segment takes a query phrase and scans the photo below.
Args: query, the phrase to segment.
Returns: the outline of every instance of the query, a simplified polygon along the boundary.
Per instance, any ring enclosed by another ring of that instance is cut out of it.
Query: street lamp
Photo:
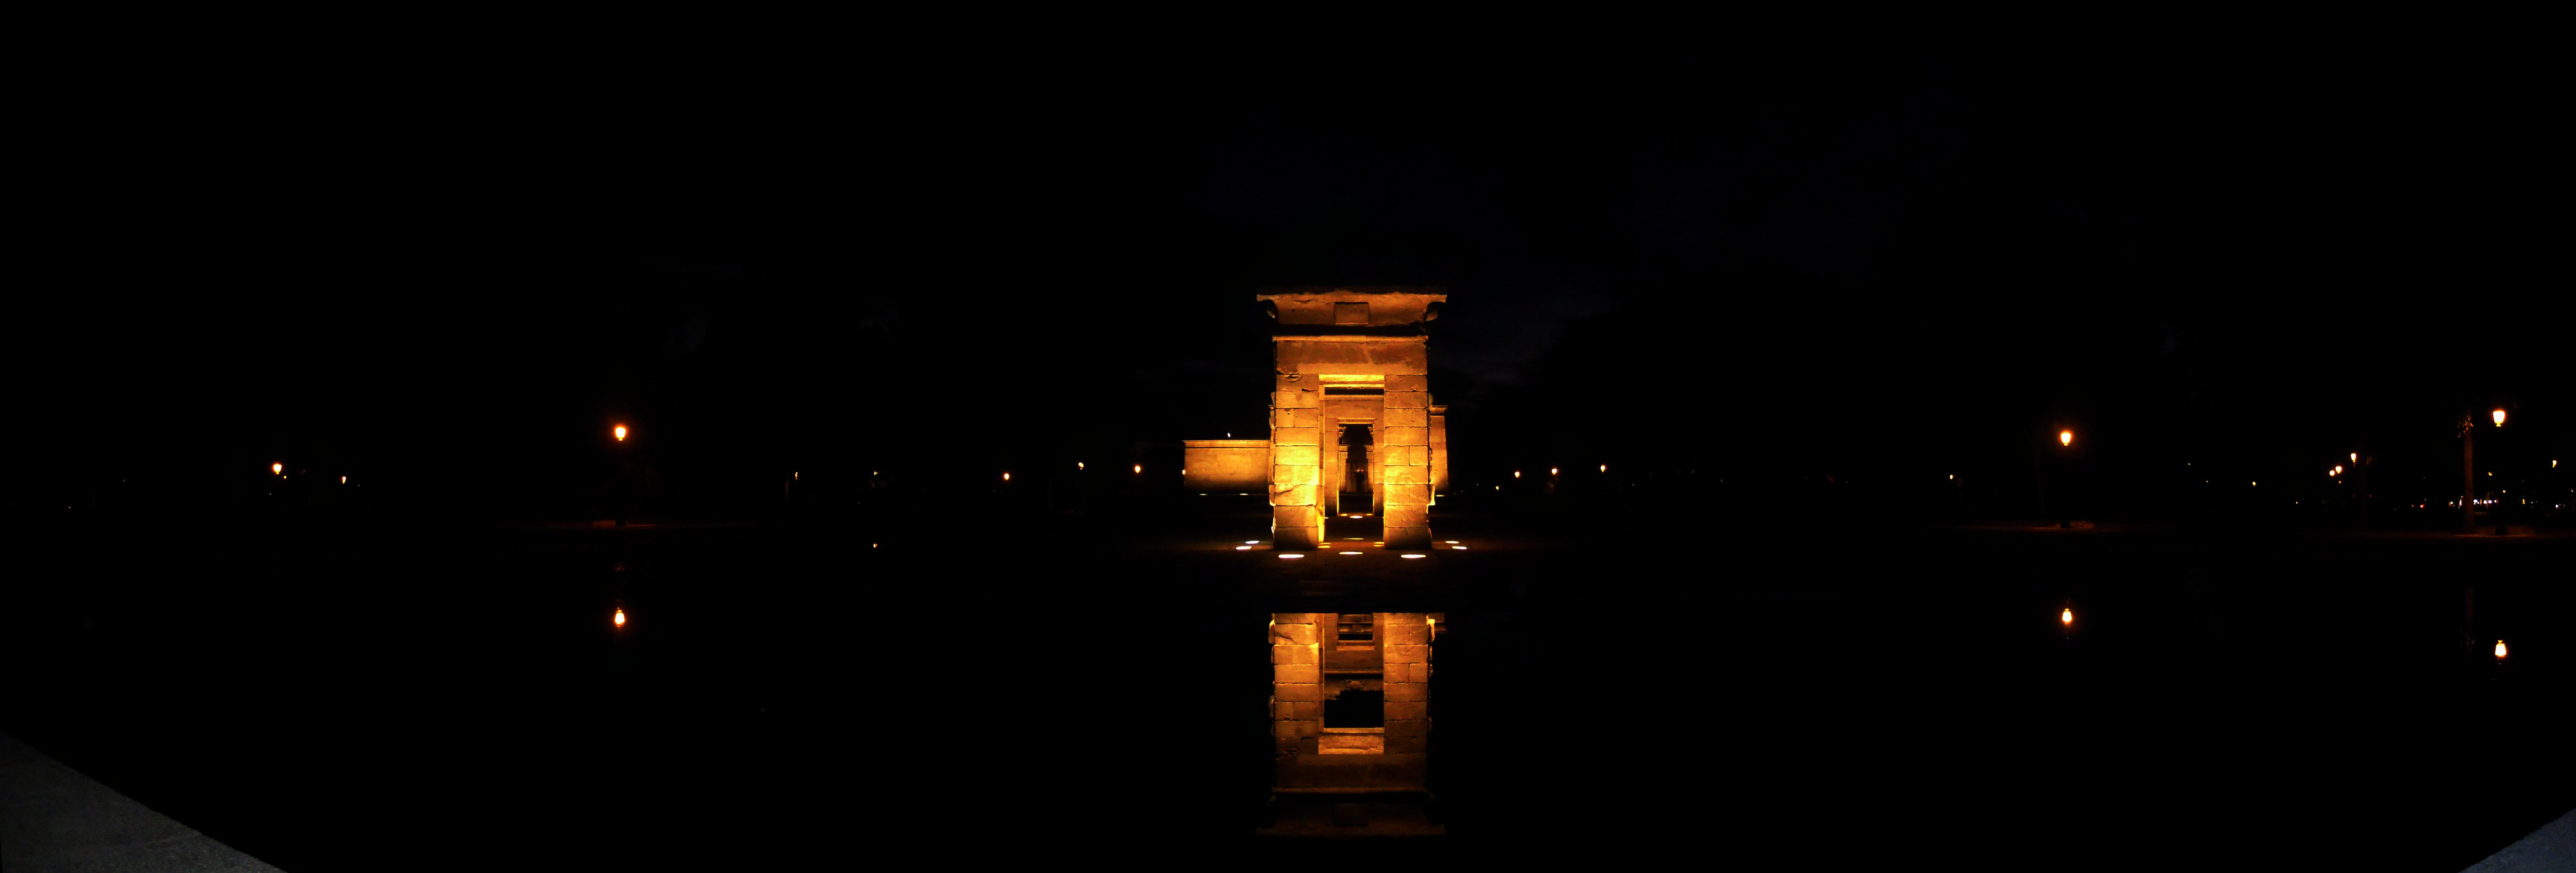
[[[2461,503],[2463,511],[2461,532],[2469,533],[2475,530],[2476,480],[2474,469],[2474,444],[2475,422],[2473,417],[2464,417],[2459,426],[2459,434],[2463,443],[2463,493]],[[2499,503],[2492,513],[2496,521],[2495,535],[2504,535],[2507,531],[2503,504]],[[2506,410],[2500,407],[2493,410],[2490,415],[2493,424],[2500,428],[2507,418]]]
[[[2060,529],[2071,529],[2071,501],[2061,497],[2059,505],[2061,517]],[[2072,430],[2061,430],[2058,437],[2062,448],[2070,448],[2073,437]]]
[[[633,453],[620,449],[614,449],[618,471],[612,483],[612,497],[616,508],[615,525],[620,528],[625,527],[634,510],[638,496],[637,491],[640,485],[637,474],[637,460]],[[627,441],[630,434],[630,428],[622,423],[614,423],[611,429],[612,443],[621,444]]]
[[[272,463],[272,475],[282,475],[282,463]]]

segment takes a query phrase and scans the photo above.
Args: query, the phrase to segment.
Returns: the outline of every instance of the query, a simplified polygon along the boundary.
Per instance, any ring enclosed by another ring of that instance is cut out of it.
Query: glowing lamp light
[[[272,463],[272,473],[282,475],[282,463]]]
[[[1257,539],[1252,541],[1243,541],[1247,545],[1256,545],[1260,542]]]
[[[1007,472],[1003,472],[1001,476],[1002,480],[1007,482],[1011,480],[1011,474]]]
[[[2062,446],[2067,445],[2071,445],[2072,435],[2072,431],[2061,431],[2059,437]]]
[[[1343,551],[1338,553],[1341,555],[1362,555],[1364,552],[1356,551]]]
[[[1459,544],[1461,541],[1450,540],[1452,541],[1445,541],[1445,543],[1453,545]]]
[[[1301,554],[1289,553],[1277,555],[1281,559],[1298,559],[1304,556]]]
[[[1467,550],[1468,547],[1461,545],[1452,545],[1453,550]]]
[[[624,441],[628,435],[628,428],[621,424],[613,427],[612,433],[615,440],[620,441]]]
[[[1141,474],[1142,470],[1141,465],[1135,465],[1133,469],[1135,473]]]
[[[2504,641],[2499,639],[2496,643],[2493,652],[2495,657],[2501,661],[2507,656],[2507,647]]]
[[[1077,469],[1081,470],[1085,469],[1084,463],[1077,461]]]
[[[1522,478],[1522,472],[1517,470],[1513,472],[1513,477],[1516,479]]]
[[[1425,554],[1411,553],[1403,554],[1400,557],[1407,559],[1419,559],[1425,557]]]
[[[2357,452],[2352,453],[2348,453],[2348,460],[2356,464],[2358,460]]]
[[[2062,625],[2071,626],[2073,619],[2071,608],[2066,608],[2061,611],[2060,621]]]
[[[1550,472],[1551,475],[1558,475],[1560,471],[1559,472],[1559,468],[1551,467]]]
[[[1253,547],[1249,545],[1239,545],[1234,547],[1236,551],[1237,550],[1249,550]]]
[[[613,625],[621,628],[628,622],[622,608],[614,610],[612,619]]]
[[[1606,473],[1606,464],[1599,466],[1600,472]]]
[[[347,476],[343,475],[340,479],[341,484],[347,484]]]
[[[2500,408],[2492,411],[2491,416],[2495,425],[2500,426],[2506,421],[2506,411]]]

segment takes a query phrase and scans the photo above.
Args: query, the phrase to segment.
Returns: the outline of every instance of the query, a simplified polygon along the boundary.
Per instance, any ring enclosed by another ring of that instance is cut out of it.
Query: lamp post
[[[2057,436],[2061,447],[2061,465],[2062,469],[2068,462],[2064,453],[2071,450],[2071,444],[2073,437],[2071,430],[2061,430]],[[2061,518],[2060,529],[2071,529],[2071,501],[2061,496],[2059,507]]]
[[[2475,414],[2464,416],[2459,427],[2463,448],[2463,483],[2461,532],[2474,533],[2475,527],[2476,485],[2474,467],[2474,437],[2477,422]],[[2499,500],[2493,513],[2496,522],[2495,535],[2506,534],[2503,505]],[[2505,423],[2507,416],[2505,409],[2495,408],[2490,414],[2493,425],[2499,428]]]
[[[627,450],[630,431],[626,424],[618,423],[611,428],[612,449],[617,455],[617,470],[613,498],[616,504],[615,526],[621,528],[627,526],[631,512],[635,473],[632,452]]]
[[[2508,504],[2499,497],[2493,504],[2494,508],[2490,513],[2495,523],[2494,534],[2500,536],[2507,534]],[[2491,411],[2492,423],[2500,429],[2506,421],[2507,413],[2502,407]],[[2501,489],[2499,493],[2509,493]]]

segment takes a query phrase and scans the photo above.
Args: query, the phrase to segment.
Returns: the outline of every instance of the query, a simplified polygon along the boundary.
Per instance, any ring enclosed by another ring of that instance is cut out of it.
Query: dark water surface
[[[54,539],[58,559],[7,595],[11,691],[0,727],[180,821],[286,869],[385,868],[538,859],[590,866],[630,862],[859,863],[922,847],[966,857],[1107,851],[1264,858],[1250,834],[1267,793],[1265,616],[1272,611],[1443,611],[1450,617],[1434,656],[1432,770],[1451,835],[1418,853],[1510,857],[1557,848],[1643,862],[1682,848],[1714,861],[1976,859],[2000,866],[2296,863],[2457,870],[2576,805],[2569,755],[2570,542],[2126,531],[1604,529],[1556,519],[1458,511],[1440,530],[1474,546],[1360,585],[1347,564],[1297,566],[1219,545],[1263,536],[1258,518],[1209,514],[977,519],[930,513],[897,521],[510,531],[234,526],[184,532],[74,529]],[[2476,647],[2463,642],[2465,583],[2477,581]],[[2500,636],[2514,647],[2503,670],[2485,650]]]

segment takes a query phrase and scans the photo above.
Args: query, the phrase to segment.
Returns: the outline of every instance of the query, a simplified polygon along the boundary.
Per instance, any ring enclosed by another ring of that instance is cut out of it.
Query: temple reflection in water
[[[1260,832],[1265,835],[1430,835],[1443,833],[1429,782],[1433,649],[1444,614],[1415,612],[1341,613],[1273,613],[1268,629],[1273,674],[1270,701],[1274,767],[1270,808]]]

